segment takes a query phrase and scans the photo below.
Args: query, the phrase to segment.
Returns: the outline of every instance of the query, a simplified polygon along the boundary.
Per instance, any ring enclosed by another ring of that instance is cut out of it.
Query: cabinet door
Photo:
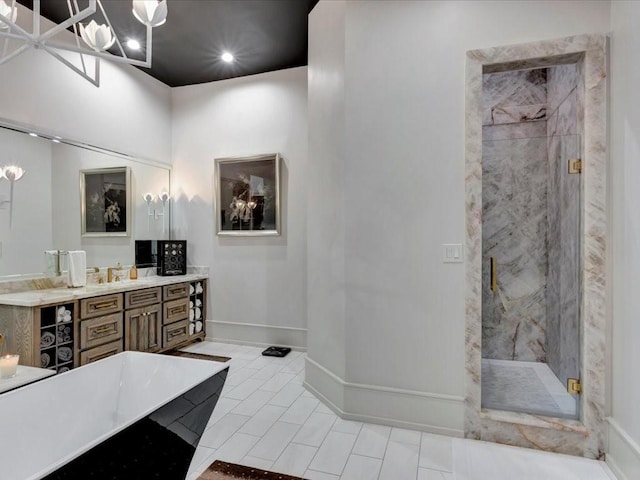
[[[162,335],[162,327],[161,308],[158,304],[146,307],[130,310],[125,312],[125,323],[126,327],[125,334],[125,350],[152,352],[158,351],[161,347]]]

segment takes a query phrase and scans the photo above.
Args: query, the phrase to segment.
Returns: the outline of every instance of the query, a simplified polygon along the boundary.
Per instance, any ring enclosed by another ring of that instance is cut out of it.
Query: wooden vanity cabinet
[[[147,289],[134,291],[125,293],[125,304],[128,309],[125,312],[125,326],[124,349],[145,352],[158,352],[162,347],[162,291],[161,287]]]
[[[117,293],[89,298],[80,300],[79,342],[78,347],[81,366],[123,351],[123,334],[124,330],[123,319],[123,293]]]
[[[163,329],[162,334],[163,342],[162,346],[163,350],[173,348],[205,337],[206,303],[206,280],[195,281],[169,285],[163,287]]]
[[[205,338],[207,279],[181,282],[159,287],[143,288],[135,290],[30,307],[26,306],[0,305],[0,331],[6,335],[5,351],[20,354],[20,365],[48,368],[60,373],[127,350],[159,352],[183,346],[196,340]]]

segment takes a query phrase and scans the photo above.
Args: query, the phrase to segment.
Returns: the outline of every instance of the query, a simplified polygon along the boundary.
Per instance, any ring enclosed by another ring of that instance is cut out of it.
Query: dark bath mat
[[[292,476],[284,474],[268,471],[261,469],[215,460],[198,478],[198,480],[233,480],[237,479],[254,480],[305,480],[300,477]]]
[[[177,350],[169,350],[163,354],[196,359],[215,361],[224,363],[229,361],[232,359],[228,357],[211,355],[199,353],[188,352]]]

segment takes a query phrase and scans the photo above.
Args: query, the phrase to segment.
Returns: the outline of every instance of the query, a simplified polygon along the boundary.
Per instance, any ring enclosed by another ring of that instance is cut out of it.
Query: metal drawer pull
[[[95,303],[96,304],[91,304],[91,308],[95,310],[97,310],[112,307],[118,305],[112,300],[110,301],[106,301]]]
[[[157,296],[156,292],[150,292],[152,293],[137,294],[139,295],[132,296],[132,300],[138,301],[142,300],[153,299],[157,298]]]
[[[169,333],[168,335],[170,340],[174,338],[179,336],[186,335],[186,329],[182,328],[180,329],[174,330],[170,332]]]
[[[93,356],[89,358],[89,362],[91,362],[103,359],[108,357],[114,354],[118,353],[118,349],[113,349],[113,350],[94,356]]]
[[[95,335],[99,335],[117,330],[112,326],[114,325],[104,325],[93,329],[93,334]]]

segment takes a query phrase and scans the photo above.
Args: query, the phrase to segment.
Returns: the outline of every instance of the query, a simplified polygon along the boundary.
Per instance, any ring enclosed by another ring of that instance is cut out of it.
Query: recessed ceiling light
[[[38,137],[38,134],[34,132],[30,132],[29,135],[33,137]]]
[[[227,52],[225,52],[221,55],[221,59],[225,62],[230,63],[234,61],[234,57],[231,53]]]
[[[134,39],[129,39],[126,43],[127,47],[132,50],[139,50],[141,47],[140,42]]]
[[[52,142],[56,143],[60,143],[60,140],[56,138],[54,138],[53,137]]]

